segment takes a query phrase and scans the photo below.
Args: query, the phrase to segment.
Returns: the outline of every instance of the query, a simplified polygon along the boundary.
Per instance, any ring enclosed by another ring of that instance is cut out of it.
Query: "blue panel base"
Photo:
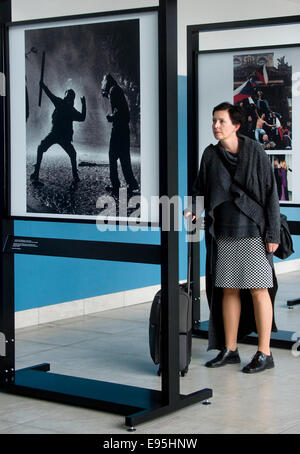
[[[187,395],[182,395],[170,405],[166,404],[162,402],[162,392],[154,390],[76,377],[52,373],[49,373],[50,365],[47,363],[16,371],[14,376],[9,381],[1,384],[1,390],[6,392],[68,404],[116,413],[125,416],[125,425],[131,427],[135,425],[169,413],[191,404],[209,399],[212,395],[212,389],[206,389]]]

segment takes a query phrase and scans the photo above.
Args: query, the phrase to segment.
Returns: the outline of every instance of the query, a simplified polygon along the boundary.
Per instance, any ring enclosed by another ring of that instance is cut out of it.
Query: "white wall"
[[[205,0],[178,0],[178,49],[179,53],[178,58],[178,71],[180,75],[186,75],[186,25],[192,25],[219,22],[256,19],[294,15],[300,15],[300,0],[215,0],[211,1]]]
[[[158,5],[158,0],[12,0],[12,5],[13,21],[36,19],[44,17],[67,16],[65,15],[93,13],[101,11],[124,10],[122,9],[140,8]]]
[[[300,15],[300,0],[217,0],[212,1],[204,0],[178,0],[178,71],[179,75],[186,75],[186,26],[190,25],[219,22],[264,18],[294,15]],[[157,6],[159,2],[158,0],[41,0],[12,0],[12,17],[13,21],[36,19],[40,18],[91,13],[102,11],[106,11]]]

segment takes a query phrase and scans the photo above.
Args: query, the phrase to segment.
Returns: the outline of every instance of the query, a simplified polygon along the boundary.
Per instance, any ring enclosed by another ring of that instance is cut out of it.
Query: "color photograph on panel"
[[[241,133],[261,143],[263,147],[270,157],[274,170],[278,191],[279,201],[292,201],[292,152],[293,148],[292,129],[292,67],[289,56],[289,49],[278,49],[274,51],[262,51],[255,53],[244,53],[233,55],[234,88],[233,86],[234,104],[240,105],[245,113],[243,127]]]

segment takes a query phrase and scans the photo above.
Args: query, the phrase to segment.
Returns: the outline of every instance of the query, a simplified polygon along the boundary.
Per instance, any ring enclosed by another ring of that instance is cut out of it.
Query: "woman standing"
[[[217,349],[221,352],[213,359],[206,363],[206,367],[217,367],[240,362],[237,346],[237,341],[254,331],[258,332],[258,350],[249,364],[242,369],[245,373],[252,373],[275,367],[270,348],[271,330],[277,331],[274,319],[274,302],[277,286],[273,265],[273,254],[278,246],[280,236],[280,219],[278,195],[274,174],[268,156],[258,142],[245,136],[239,136],[238,132],[242,122],[243,112],[241,108],[227,103],[222,103],[213,109],[213,134],[218,141],[216,145],[209,145],[204,151],[198,175],[194,185],[195,195],[204,196],[205,206],[205,222],[207,255],[206,264],[206,289],[210,308],[209,341],[208,349]]]
[[[289,200],[288,191],[288,185],[287,172],[292,170],[287,166],[287,164],[285,160],[281,161],[280,162],[278,168],[278,174],[281,181],[281,186],[280,197],[279,197],[281,201]]]

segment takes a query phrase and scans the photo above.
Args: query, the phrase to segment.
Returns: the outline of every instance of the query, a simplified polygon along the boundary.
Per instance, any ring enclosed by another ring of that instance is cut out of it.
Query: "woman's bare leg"
[[[270,355],[270,341],[272,325],[273,313],[273,309],[271,299],[269,294],[268,289],[251,289],[251,293],[254,307],[254,312],[258,337],[258,350],[266,354],[266,355]]]
[[[224,288],[223,291],[222,310],[223,316],[223,320],[225,336],[225,343],[227,348],[233,351],[235,351],[237,347],[237,337],[240,317],[241,311],[241,306],[240,293],[239,289],[229,288]]]

